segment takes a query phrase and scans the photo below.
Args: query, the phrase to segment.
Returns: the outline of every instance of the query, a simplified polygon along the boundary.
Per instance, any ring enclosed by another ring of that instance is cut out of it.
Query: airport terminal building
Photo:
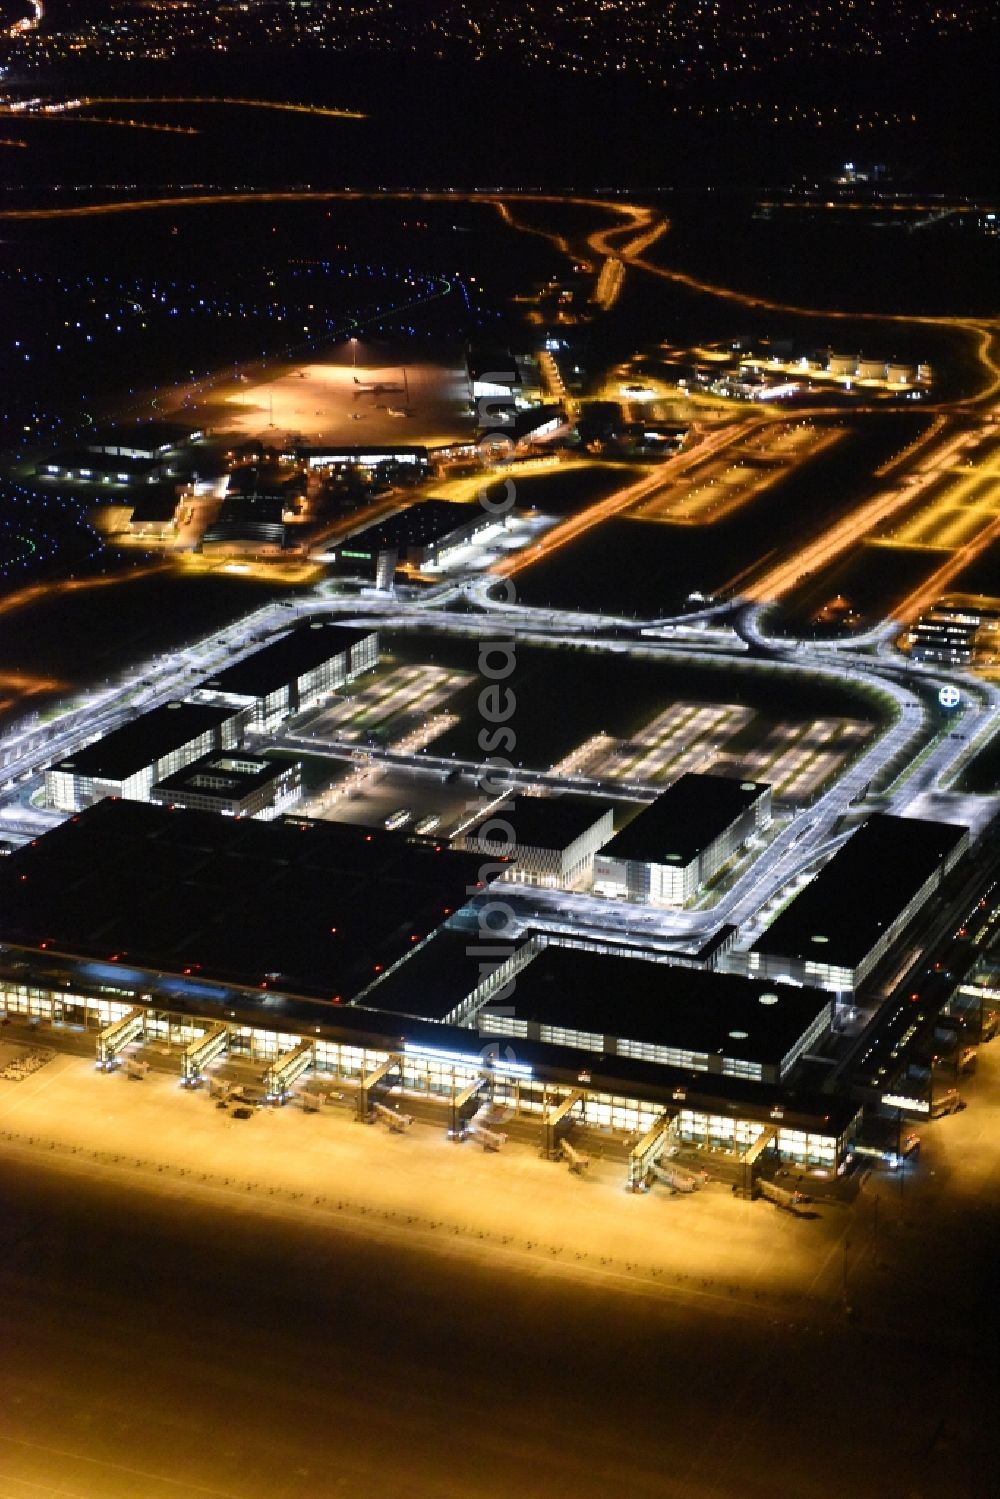
[[[801,1055],[827,1035],[832,1020],[832,1000],[824,991],[755,981],[740,976],[672,967],[666,963],[603,954],[550,944],[543,947],[519,972],[509,1003],[501,1014],[486,1007],[477,1014],[480,1034],[542,1041],[618,1058],[650,1062],[669,1068],[774,1083],[785,1078]]]
[[[595,856],[594,892],[613,898],[663,905],[685,905],[757,831],[767,826],[771,818],[771,793],[769,785],[738,781],[721,776],[686,773],[645,808]]]
[[[851,1153],[860,1106],[790,1086],[796,1058],[821,1037],[830,1012],[827,997],[631,961],[626,970],[598,954],[550,949],[534,937],[515,955],[524,985],[509,1015],[499,1015],[504,965],[483,975],[471,944],[467,890],[476,890],[478,858],[418,840],[292,817],[269,823],[107,799],[0,862],[0,1012],[15,1020],[92,1031],[102,1066],[136,1040],[166,1048],[182,1080],[195,1081],[219,1051],[265,1070],[267,1088],[278,1097],[307,1068],[349,1091],[363,1119],[385,1098],[403,1102],[460,1139],[464,1120],[487,1100],[551,1152],[567,1124],[589,1133],[622,1162],[623,1184],[640,1187],[670,1139],[710,1146],[746,1169],[764,1148],[787,1160],[839,1170]],[[726,985],[707,996],[693,987],[704,980]]]

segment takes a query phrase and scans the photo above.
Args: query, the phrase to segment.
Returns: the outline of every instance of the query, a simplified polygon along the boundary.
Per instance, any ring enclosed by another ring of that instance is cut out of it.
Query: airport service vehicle
[[[439,826],[440,818],[435,815],[428,815],[416,824],[414,831],[418,834],[428,834],[432,832]]]
[[[412,820],[412,812],[406,807],[398,809],[389,815],[385,820],[384,825],[386,829],[390,831],[399,830]]]
[[[965,1108],[965,1101],[955,1089],[950,1089],[947,1093],[932,1102],[930,1110],[930,1117],[935,1119],[959,1112]]]

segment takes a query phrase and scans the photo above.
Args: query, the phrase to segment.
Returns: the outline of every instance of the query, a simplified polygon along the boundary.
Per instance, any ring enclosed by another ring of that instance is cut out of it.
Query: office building
[[[796,981],[844,993],[854,992],[865,981],[921,911],[970,844],[966,827],[933,821],[874,814],[860,827],[777,917],[747,953],[749,975]]]
[[[591,885],[595,853],[613,837],[613,808],[585,797],[562,795],[555,797],[514,796],[465,836],[465,847],[492,861],[509,861],[492,876],[543,887],[567,889]]]
[[[771,795],[769,786],[718,776],[686,773],[646,807],[595,856],[594,891],[607,897],[664,905],[682,905],[691,900],[708,880],[757,832],[771,821]]]
[[[207,755],[166,777],[152,788],[149,801],[164,806],[214,812],[231,817],[253,817],[271,821],[289,810],[300,800],[302,789],[302,769],[300,761],[250,756],[245,751]]]
[[[154,784],[208,753],[232,750],[240,743],[247,715],[241,707],[171,702],[146,713],[50,767],[45,772],[46,805],[67,812],[77,812],[108,796],[129,801],[148,801]]]
[[[207,679],[196,692],[198,702],[228,703],[248,711],[250,727],[259,732],[269,732],[282,722],[316,704],[325,694],[329,694],[378,664],[378,632],[364,627],[353,628],[325,621],[314,621],[295,629]]]

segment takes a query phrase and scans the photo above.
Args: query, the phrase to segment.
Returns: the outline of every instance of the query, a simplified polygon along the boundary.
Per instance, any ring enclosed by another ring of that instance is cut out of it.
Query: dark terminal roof
[[[513,993],[503,1002],[513,1006],[516,1018],[552,1026],[772,1065],[777,1065],[830,1003],[830,996],[823,991],[707,971],[550,945],[517,974]]]
[[[477,881],[477,858],[358,826],[293,819],[269,822],[106,799],[0,862],[0,942],[131,966],[305,996],[349,999],[466,901],[466,888]]]
[[[480,960],[470,939],[469,932],[445,927],[439,930],[402,965],[381,979],[361,1003],[366,1007],[385,1012],[440,1022],[473,993],[484,977]],[[488,971],[500,960],[494,960],[486,966]]]
[[[324,621],[314,621],[281,637],[210,678],[203,684],[208,688],[241,697],[261,697],[283,687],[341,653],[349,653],[351,648],[374,633],[372,628],[355,628]]]
[[[343,545],[352,553],[366,546],[374,551],[389,549],[403,550],[408,547],[426,546],[442,539],[460,528],[480,520],[487,520],[491,517],[477,504],[431,498],[411,506],[403,511],[352,536]]]
[[[585,797],[576,797],[571,794],[552,797],[513,796],[507,799],[501,807],[478,825],[486,829],[485,836],[491,842],[504,842],[503,832],[496,824],[507,822],[515,835],[511,852],[515,855],[517,846],[563,850],[592,827],[610,809],[610,805]],[[478,827],[466,835],[471,839],[478,835]]]
[[[54,768],[77,776],[122,781],[233,717],[233,709],[182,702],[172,702],[153,709],[58,763]]]
[[[765,785],[713,775],[686,773],[639,813],[602,851],[609,856],[638,862],[687,864],[709,845],[769,788]]]
[[[968,831],[962,826],[875,813],[858,829],[816,876],[793,900],[754,944],[752,951],[852,968],[860,962],[924,884],[955,853]]]

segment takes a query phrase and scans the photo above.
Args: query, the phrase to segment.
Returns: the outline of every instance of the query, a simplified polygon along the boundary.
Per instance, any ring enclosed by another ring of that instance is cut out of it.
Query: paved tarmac
[[[449,1235],[296,1198],[185,1175],[165,1136],[160,1173],[149,1136],[141,1168],[103,1148],[93,1118],[69,1111],[59,1151],[13,1139],[46,1072],[53,1099],[61,1070],[86,1069],[83,1060],[60,1056],[35,1077],[0,1092],[0,1315],[3,1329],[0,1419],[0,1498],[161,1499],[179,1495],[280,1499],[290,1496],[577,1499],[991,1499],[1000,1489],[991,1422],[998,1387],[991,1339],[999,1156],[989,1124],[1000,1100],[1000,1054],[986,1050],[967,1111],[928,1129],[918,1171],[905,1182],[873,1178],[857,1210],[796,1224],[758,1202],[744,1251],[771,1243],[770,1295],[666,1275],[689,1226],[692,1272],[724,1233],[721,1201],[614,1197],[623,1208],[638,1207],[643,1225],[663,1224],[663,1279],[476,1238],[477,1166],[487,1158],[453,1147],[448,1172],[465,1231]],[[335,1118],[279,1114],[232,1126],[197,1095],[172,1100],[191,1112],[181,1134],[190,1149],[220,1120],[217,1139],[266,1140],[260,1125],[281,1129],[292,1182],[296,1141],[314,1124],[363,1155],[411,1146],[406,1171],[435,1183],[433,1132],[391,1138]],[[164,1116],[157,1089],[85,1070],[72,1074],[120,1123]],[[821,1274],[815,1297],[779,1293],[779,1260],[812,1228]],[[511,1241],[534,1211],[534,1160],[522,1146],[503,1178]],[[609,1232],[601,1180],[595,1182],[593,1235]],[[542,1162],[557,1210],[569,1175]],[[846,1227],[849,1313],[838,1291]],[[879,1234],[872,1237],[875,1187],[879,1192]]]

